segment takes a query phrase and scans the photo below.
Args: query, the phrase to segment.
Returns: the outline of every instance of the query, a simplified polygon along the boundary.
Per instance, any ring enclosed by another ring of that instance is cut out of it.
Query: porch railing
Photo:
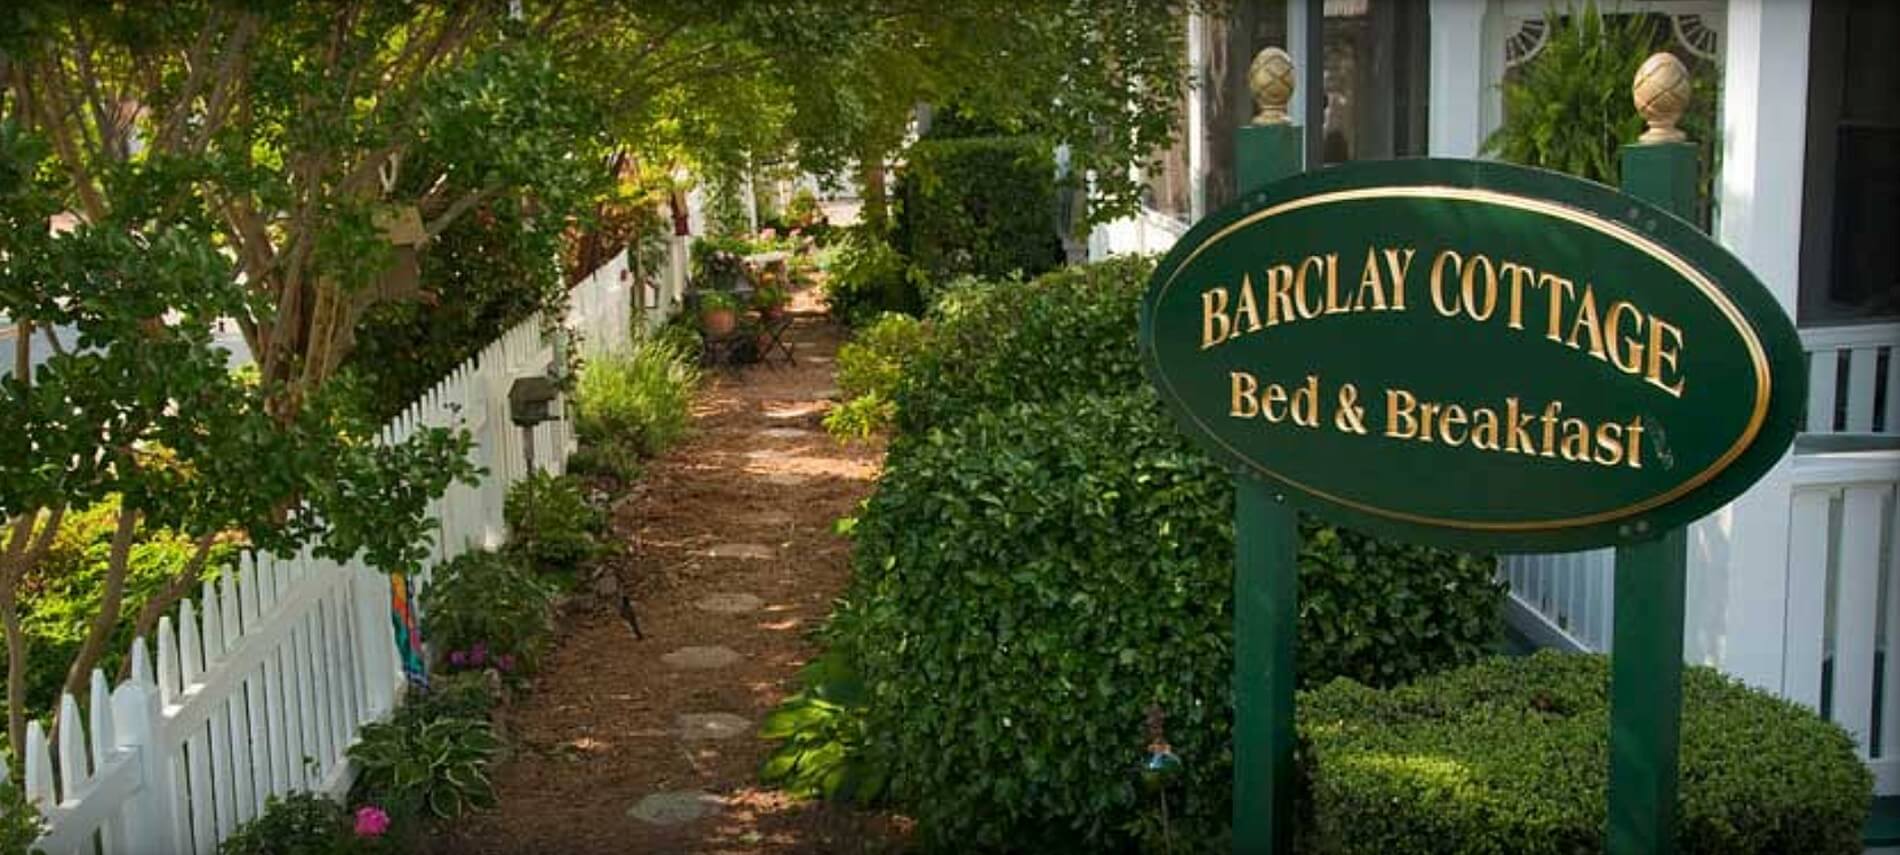
[[[1900,482],[1900,323],[1801,330],[1810,373],[1805,431],[1796,440],[1787,497],[1789,536],[1786,625],[1752,630],[1782,633],[1784,644],[1782,693],[1827,715],[1856,736],[1878,779],[1881,794],[1900,794],[1900,697],[1887,698],[1900,683],[1900,657],[1888,656],[1890,633],[1900,633],[1900,567],[1896,496]],[[1608,653],[1612,644],[1614,551],[1606,549],[1572,554],[1504,557],[1499,572],[1509,588],[1512,623],[1539,645]]]

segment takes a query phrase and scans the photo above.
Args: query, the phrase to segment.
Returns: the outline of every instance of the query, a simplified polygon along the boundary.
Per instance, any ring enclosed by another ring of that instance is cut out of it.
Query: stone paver
[[[810,476],[794,473],[772,473],[760,477],[764,482],[777,486],[789,486],[794,487],[807,485],[811,480]]]
[[[748,593],[714,593],[696,602],[695,607],[703,611],[726,614],[736,614],[755,611],[764,606],[764,601],[758,596]]]
[[[800,439],[809,438],[815,435],[812,431],[796,428],[777,427],[760,430],[758,435],[776,439]]]
[[[710,557],[755,560],[768,560],[776,557],[776,551],[769,546],[753,543],[729,543],[716,545],[710,548],[707,553]]]
[[[677,717],[677,725],[681,737],[688,740],[727,739],[751,732],[752,726],[750,721],[738,715],[722,712],[713,713],[692,713],[682,714]]]
[[[669,666],[685,669],[713,669],[722,668],[733,664],[743,659],[742,654],[724,646],[686,646],[663,655],[660,659]]]
[[[694,820],[718,812],[723,806],[723,802],[716,796],[696,789],[656,793],[645,797],[626,813],[630,816],[653,825],[675,825]]]
[[[794,517],[788,512],[776,509],[756,512],[747,515],[747,519],[751,522],[763,526],[783,526],[788,525],[794,521]]]

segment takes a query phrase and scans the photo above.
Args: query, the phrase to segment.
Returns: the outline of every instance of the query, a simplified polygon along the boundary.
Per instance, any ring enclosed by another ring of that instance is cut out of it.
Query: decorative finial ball
[[[1289,121],[1286,110],[1295,89],[1294,65],[1287,52],[1277,47],[1268,47],[1259,52],[1249,66],[1248,81],[1259,110],[1254,120],[1255,124],[1283,124]]]
[[[1667,52],[1659,52],[1648,58],[1636,72],[1633,85],[1633,98],[1635,106],[1648,123],[1650,129],[1640,138],[1644,142],[1666,142],[1683,141],[1684,135],[1676,126],[1691,100],[1693,87],[1688,70],[1676,56]]]

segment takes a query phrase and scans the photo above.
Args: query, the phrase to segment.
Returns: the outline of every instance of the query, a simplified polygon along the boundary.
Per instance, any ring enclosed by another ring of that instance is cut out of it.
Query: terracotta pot
[[[700,319],[702,330],[710,336],[720,337],[728,335],[736,328],[737,317],[735,311],[729,308],[703,310]]]

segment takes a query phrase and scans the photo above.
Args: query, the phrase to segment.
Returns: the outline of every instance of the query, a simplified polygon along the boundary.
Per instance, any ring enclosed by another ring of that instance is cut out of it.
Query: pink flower
[[[777,232],[775,228],[768,227],[761,230],[760,235],[761,239],[770,240],[776,238]]]
[[[386,812],[373,805],[367,805],[357,809],[355,816],[354,832],[356,836],[368,838],[379,837],[389,829],[390,819]]]
[[[467,654],[463,651],[458,649],[450,652],[448,658],[452,666],[461,667],[467,665],[468,659]]]
[[[487,659],[487,648],[485,642],[477,642],[471,647],[467,660],[470,665],[479,666],[483,665]]]
[[[496,664],[499,670],[505,673],[513,670],[515,666],[515,657],[511,654],[502,654],[496,658]]]

